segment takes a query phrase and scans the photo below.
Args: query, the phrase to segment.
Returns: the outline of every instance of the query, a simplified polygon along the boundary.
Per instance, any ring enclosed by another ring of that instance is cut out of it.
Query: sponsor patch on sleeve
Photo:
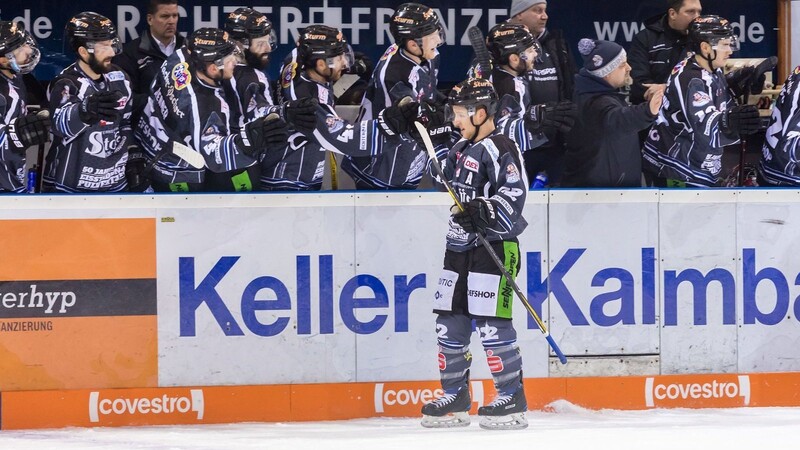
[[[121,71],[114,71],[107,73],[105,76],[107,80],[107,81],[111,82],[118,81],[124,81],[125,79],[125,74]]]
[[[476,173],[479,171],[479,162],[473,158],[469,156],[467,156],[464,161],[463,165],[466,169]]]
[[[297,62],[292,62],[285,66],[281,75],[281,85],[284,89],[289,88],[292,82],[296,75],[297,66]]]

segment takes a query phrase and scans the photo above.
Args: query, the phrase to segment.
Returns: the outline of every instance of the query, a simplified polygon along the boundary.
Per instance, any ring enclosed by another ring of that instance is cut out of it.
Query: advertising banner
[[[0,219],[0,248],[4,249],[0,263],[0,391],[19,390],[136,387],[157,386],[156,334],[155,225],[152,219],[98,219]]]
[[[276,79],[280,62],[294,45],[302,29],[310,24],[321,23],[340,28],[356,50],[365,53],[375,62],[392,42],[387,21],[400,2],[389,1],[345,0],[279,1],[265,0],[255,7],[268,15],[278,31],[278,48],[275,52],[269,72],[272,79]],[[0,16],[4,20],[23,20],[45,50],[35,76],[42,80],[49,80],[74,59],[74,55],[63,44],[63,28],[70,17],[82,11],[96,11],[109,17],[116,23],[123,41],[134,39],[146,28],[145,2],[87,0],[79,3],[32,0],[1,6]],[[549,27],[563,30],[577,61],[577,42],[584,37],[617,41],[626,48],[647,19],[666,12],[664,0],[616,0],[612,2],[600,2],[589,0],[561,0],[548,3]],[[490,4],[476,0],[437,0],[426,3],[438,11],[445,29],[446,44],[439,49],[442,54],[440,84],[448,87],[465,78],[468,62],[473,57],[466,30],[477,25],[486,34],[492,26],[507,19],[511,0]],[[750,0],[703,0],[704,13],[722,15],[733,21],[743,48],[738,57],[763,57],[777,54],[777,2],[772,0],[757,2]],[[184,33],[203,27],[222,27],[225,15],[247,2],[224,0],[214,1],[187,0],[179,2],[180,19],[178,29]]]
[[[344,383],[256,386],[176,387],[172,388],[15,392],[2,392],[0,429],[13,429],[147,425],[175,425],[244,422],[322,421],[374,417],[419,417],[422,405],[441,395],[438,381],[428,380],[379,383]],[[800,373],[759,373],[650,376],[559,378],[529,378],[524,381],[530,410],[558,411],[567,408],[638,410],[654,408],[700,408],[800,406]],[[470,381],[471,415],[495,397],[491,380],[481,379]]]

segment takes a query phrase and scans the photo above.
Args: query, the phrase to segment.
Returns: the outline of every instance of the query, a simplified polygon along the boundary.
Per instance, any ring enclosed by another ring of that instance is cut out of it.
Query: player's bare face
[[[230,80],[233,76],[234,70],[238,60],[237,56],[234,53],[223,58],[223,68],[222,72],[224,80]]]
[[[720,68],[724,68],[726,64],[733,52],[732,44],[731,39],[722,39],[718,43],[711,48],[717,53],[712,63],[714,69]]]
[[[253,55],[257,57],[260,63],[265,67],[269,61],[269,56],[272,51],[272,49],[269,36],[263,36],[258,38],[252,39],[250,42],[249,50]]]
[[[431,60],[434,59],[437,53],[437,48],[443,44],[441,36],[439,32],[434,32],[425,36],[421,40],[422,44],[423,58],[427,60]]]
[[[176,34],[179,15],[177,3],[172,5],[159,5],[156,10],[155,14],[148,14],[147,19],[153,37],[163,42],[169,42]]]
[[[476,127],[471,122],[468,108],[463,106],[452,106],[453,116],[453,125],[460,130],[462,136],[468,137],[475,135]]]
[[[106,41],[99,41],[94,43],[93,53],[94,57],[94,64],[90,64],[95,72],[100,73],[107,73],[111,68],[112,59],[117,53],[114,44],[110,39]]]

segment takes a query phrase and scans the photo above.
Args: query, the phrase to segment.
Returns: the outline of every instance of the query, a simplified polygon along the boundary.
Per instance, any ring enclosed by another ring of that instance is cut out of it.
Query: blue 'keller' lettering
[[[181,336],[196,336],[196,312],[204,303],[226,336],[242,336],[244,332],[216,289],[221,280],[226,277],[240,256],[222,257],[198,284],[195,275],[195,257],[179,257],[179,315]],[[286,330],[291,322],[292,299],[286,285],[277,278],[270,276],[260,276],[249,282],[243,290],[241,298],[242,320],[246,328],[256,335],[267,337],[279,335]],[[318,304],[312,306],[311,269],[311,256],[298,254],[296,261],[297,302],[296,307],[296,331],[298,335],[312,335],[312,318],[314,307],[318,308],[318,334],[334,334],[334,279],[332,255],[320,255],[318,259]],[[389,315],[376,313],[370,320],[358,319],[356,312],[361,309],[386,309],[391,307],[388,292],[381,280],[371,275],[356,275],[345,282],[338,300],[339,313],[345,326],[357,334],[372,334],[384,327]],[[416,290],[426,288],[426,277],[423,272],[409,279],[404,275],[394,276],[394,332],[409,332],[408,305],[411,294]],[[276,311],[272,323],[264,323],[258,320],[257,311]],[[370,289],[372,295],[364,295],[356,296],[356,292],[362,288]],[[263,291],[272,291],[268,299],[259,295]],[[284,316],[278,313],[286,310]]]

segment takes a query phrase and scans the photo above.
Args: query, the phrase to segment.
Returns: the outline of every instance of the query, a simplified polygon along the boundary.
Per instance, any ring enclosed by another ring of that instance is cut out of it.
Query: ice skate
[[[527,411],[527,402],[525,396],[524,391],[521,387],[512,394],[499,394],[489,405],[479,408],[478,413],[480,417],[479,426],[484,429],[523,429],[527,427],[528,423],[524,413]]]
[[[456,394],[445,394],[433,402],[425,404],[422,409],[423,417],[421,423],[423,427],[430,428],[446,428],[467,426],[470,424],[469,411],[471,404],[471,398],[467,387],[462,387]]]

